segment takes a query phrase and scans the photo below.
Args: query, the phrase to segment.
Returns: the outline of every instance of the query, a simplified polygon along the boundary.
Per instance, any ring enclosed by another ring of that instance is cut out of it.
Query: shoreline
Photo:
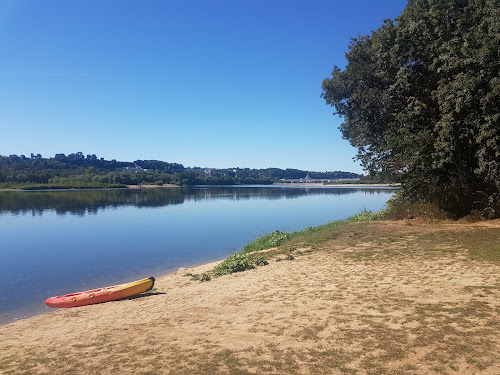
[[[56,189],[52,188],[42,189],[44,188],[38,189],[33,189],[11,188],[0,188],[0,192],[7,191],[64,191],[77,190],[75,191],[82,190],[105,190],[120,189],[124,189],[123,187],[117,187],[119,188],[113,187],[109,188],[101,187],[97,187],[95,188],[66,188]],[[128,185],[124,188],[128,189],[159,188],[176,188],[181,186],[173,184],[166,184],[164,185]]]
[[[351,187],[355,188],[370,187],[376,187],[399,188],[401,184],[333,184],[311,183],[274,183],[268,186],[281,186],[285,187],[288,186],[301,187],[299,186],[308,187],[320,187],[324,188],[333,187]],[[122,189],[124,188],[108,188],[98,187],[96,188],[84,188],[80,189],[76,188],[66,188],[56,189],[52,188],[42,189],[33,189],[11,188],[0,188],[0,192],[9,191],[57,191],[80,190],[103,190]],[[181,186],[173,184],[167,184],[163,185],[127,185],[125,189],[141,189],[164,188],[180,188]],[[228,186],[226,185],[210,185],[213,186]],[[237,187],[242,185],[228,185],[231,186]],[[252,185],[245,185],[248,186],[254,186]],[[258,186],[262,185],[254,185]]]
[[[252,270],[214,278],[208,282],[193,281],[184,274],[208,272],[220,261],[178,270],[157,278],[154,291],[134,298],[56,311],[0,326],[0,372],[11,373],[91,374],[148,373],[163,375],[197,373],[203,374],[266,373],[280,374],[301,373],[409,373],[444,374],[467,373],[492,375],[500,372],[498,353],[500,331],[491,328],[500,326],[500,318],[496,313],[500,307],[500,261],[492,250],[500,241],[500,219],[487,222],[468,223],[409,220],[411,221],[352,222],[328,241],[293,250],[294,260],[276,262],[277,252],[267,265]]]
[[[135,275],[139,275],[138,279],[145,276],[141,270],[137,270],[132,263],[130,275],[124,272],[117,281],[115,275],[103,273],[95,275],[91,274],[90,276],[84,275],[82,280],[78,279],[80,284],[76,283],[72,278],[65,281],[54,281],[56,287],[66,287],[63,293],[60,289],[51,289],[37,296],[38,293],[26,293],[23,295],[16,295],[15,288],[11,288],[5,297],[7,298],[0,314],[0,324],[2,325],[14,321],[46,313],[45,306],[43,299],[51,296],[75,292],[86,289],[132,281],[135,279]],[[87,193],[91,199],[94,195],[98,198],[102,195],[108,194],[120,198],[113,202],[122,202],[121,197],[123,196],[127,197],[132,195],[136,199],[134,191],[140,195],[141,191],[137,190],[138,186],[132,186],[132,190],[120,189],[113,190],[108,192],[104,189],[83,191],[79,190],[70,191],[70,192],[62,190],[33,192],[33,194],[43,196],[47,195],[49,199],[58,198],[60,194],[66,195],[79,203],[79,199],[85,198],[85,204],[81,207],[86,207],[89,203]],[[162,276],[174,272],[181,266],[190,267],[201,263],[198,259],[191,259],[186,262],[176,262],[173,264],[166,260],[168,269],[158,273],[159,268],[156,268],[152,275],[158,275]],[[153,192],[156,186],[150,185],[145,185],[142,193]],[[43,209],[53,209],[57,206],[52,204],[52,200],[50,205],[47,202]],[[29,280],[23,285],[18,285],[15,287],[25,287],[29,289]],[[28,193],[23,193],[14,195],[21,198]],[[260,189],[255,187],[251,187],[247,190],[251,191]],[[12,206],[6,206],[6,210],[13,210]],[[290,187],[283,188],[278,189],[290,190],[294,189]],[[210,257],[209,260],[217,260],[218,257]],[[171,190],[172,194],[181,191],[179,190]],[[4,193],[7,200],[10,193]],[[18,262],[20,270],[23,264]],[[87,288],[80,285],[87,283]],[[238,187],[231,187],[228,189],[238,189]],[[51,278],[51,277],[42,275],[41,277]],[[170,268],[171,264],[177,268]],[[166,187],[165,193],[170,190]],[[164,190],[155,190],[160,193]],[[10,299],[13,297],[19,297],[15,299]],[[72,211],[63,211],[68,212],[72,213]],[[57,227],[55,230],[57,235]]]
[[[224,259],[221,259],[211,262],[204,263],[200,262],[195,262],[191,265],[182,266],[176,269],[172,269],[169,271],[163,272],[159,272],[155,275],[144,274],[143,277],[139,277],[138,279],[146,278],[152,276],[155,278],[155,289],[158,282],[162,282],[163,279],[167,279],[179,273],[186,273],[190,272],[195,273],[202,273],[214,268],[217,264],[221,263]],[[15,317],[4,323],[0,322],[0,328],[12,324],[49,315],[55,313],[60,310],[72,310],[68,309],[50,308],[46,306],[44,301],[40,308],[39,312],[33,313],[33,311],[21,309],[15,310],[24,316]],[[111,285],[95,285],[95,289],[104,288]],[[131,278],[130,280],[126,280],[122,282],[113,284],[113,285],[122,283],[126,283],[136,281]],[[81,291],[68,291],[68,294],[73,293],[77,293]],[[47,296],[42,298],[42,300],[53,296]],[[5,317],[9,317],[9,314],[4,314]],[[121,300],[116,300],[111,302],[118,302]],[[89,288],[84,289],[88,290]]]
[[[41,297],[42,303],[39,309],[30,310],[29,307],[22,308],[14,310],[17,314],[12,313],[8,314],[3,314],[5,318],[14,317],[5,322],[0,321],[0,327],[22,321],[53,313],[60,309],[54,309],[47,307],[43,301],[45,298],[49,298],[54,296]],[[166,278],[183,270],[190,272],[199,268],[204,269],[210,265],[214,266],[223,261],[225,259],[221,259],[206,263],[202,262],[193,262],[192,264],[178,267],[174,267],[168,270],[160,271],[154,275],[148,274],[143,274],[136,279],[146,278],[151,276],[155,277],[156,282],[161,279]],[[94,288],[95,289],[103,288],[112,285],[117,285],[123,283],[133,282],[132,277],[131,278],[107,285],[94,285],[83,289],[86,290]],[[69,294],[81,292],[74,290],[66,292]]]
[[[179,185],[171,184],[165,184],[163,185],[127,185],[127,189],[142,189],[161,188],[176,188],[180,187]]]
[[[401,184],[333,184],[313,183],[275,183],[272,185],[283,186],[294,186],[315,187],[313,186],[320,187],[357,187],[355,188],[364,187],[384,187],[399,188]]]

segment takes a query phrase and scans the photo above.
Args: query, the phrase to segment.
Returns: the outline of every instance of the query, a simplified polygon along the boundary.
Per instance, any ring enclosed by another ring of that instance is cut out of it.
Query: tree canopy
[[[347,64],[344,71],[335,65],[331,77],[322,82],[322,96],[345,121],[340,127],[343,137],[358,149],[357,157],[371,174],[381,174],[400,179],[403,187],[403,199],[436,203],[439,207],[459,217],[464,216],[475,210],[490,218],[500,216],[500,0],[409,0],[408,5],[396,20],[385,20],[380,28],[369,35],[352,38],[346,54]]]

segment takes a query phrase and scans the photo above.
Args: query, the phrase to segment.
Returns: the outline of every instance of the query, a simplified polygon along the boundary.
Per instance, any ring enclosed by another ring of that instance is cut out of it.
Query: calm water
[[[0,192],[0,324],[51,310],[43,302],[48,297],[101,286],[120,283],[151,276],[160,276],[178,269],[221,259],[236,251],[260,235],[277,229],[291,231],[322,224],[351,216],[364,209],[375,211],[383,208],[395,190],[375,188],[310,188],[267,186],[245,187],[203,187],[166,189],[61,191],[29,192]]]

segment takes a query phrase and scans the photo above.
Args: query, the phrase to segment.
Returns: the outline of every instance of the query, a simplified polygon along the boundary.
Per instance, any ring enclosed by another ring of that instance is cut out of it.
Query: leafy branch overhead
[[[385,20],[382,26],[368,36],[359,36],[351,40],[346,56],[348,64],[343,71],[335,65],[331,78],[324,79],[322,86],[322,97],[345,120],[340,129],[345,139],[358,149],[357,157],[371,174],[380,174],[400,179],[403,185],[403,199],[432,202],[457,216],[465,216],[475,209],[490,217],[500,217],[500,0],[410,0],[402,14],[395,21]]]

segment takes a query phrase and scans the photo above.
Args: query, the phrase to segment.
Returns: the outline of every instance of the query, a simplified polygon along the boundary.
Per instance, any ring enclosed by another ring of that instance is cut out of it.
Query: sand
[[[212,279],[208,282],[192,281],[186,273],[201,273],[212,269],[216,263],[179,271],[158,279],[153,292],[137,298],[71,309],[66,309],[0,326],[0,374],[334,374],[500,374],[500,262],[470,258],[468,238],[491,238],[491,246],[498,246],[500,235],[500,220],[487,223],[467,224],[412,222],[361,223],[353,225],[350,232],[317,246],[295,249],[294,260],[275,262],[252,270]],[[460,240],[454,240],[456,233],[460,233]]]

